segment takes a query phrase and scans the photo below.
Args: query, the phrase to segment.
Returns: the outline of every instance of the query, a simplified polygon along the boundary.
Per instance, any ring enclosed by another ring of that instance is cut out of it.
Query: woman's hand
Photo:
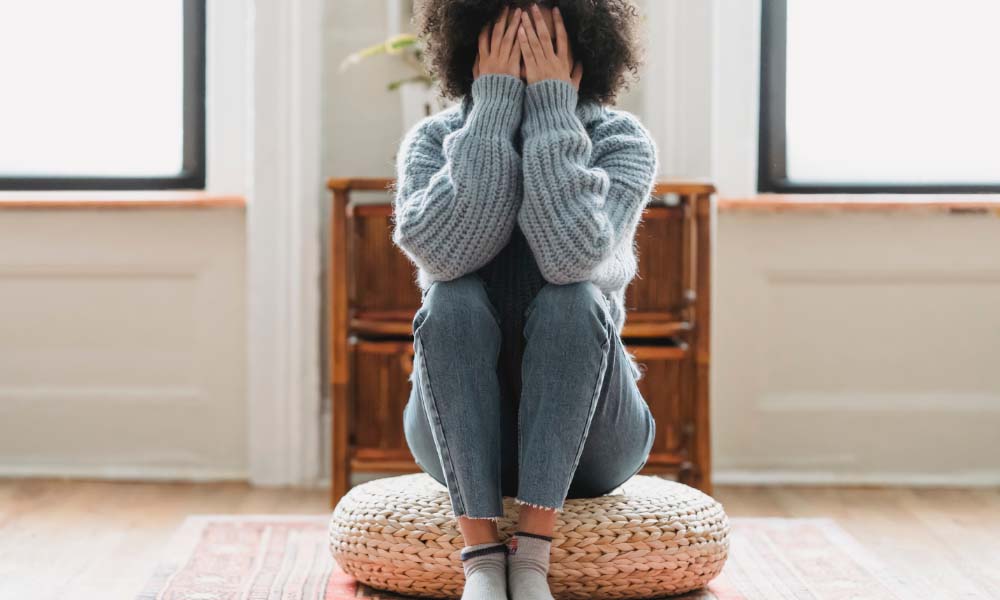
[[[520,79],[521,61],[521,53],[519,45],[515,43],[515,37],[522,11],[518,7],[511,16],[508,7],[504,8],[495,23],[484,26],[479,35],[479,49],[473,71],[474,78],[490,73],[501,74],[508,74]]]
[[[572,84],[578,91],[582,75],[582,64],[574,62],[567,32],[558,6],[551,9],[556,33],[556,46],[553,47],[551,36],[538,5],[532,5],[530,18],[526,10],[521,17],[522,24],[518,31],[519,43],[526,70],[527,78],[529,84],[548,79],[562,80]]]

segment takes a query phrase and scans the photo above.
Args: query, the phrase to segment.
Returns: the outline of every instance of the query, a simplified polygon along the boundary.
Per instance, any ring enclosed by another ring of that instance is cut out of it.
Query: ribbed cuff
[[[507,544],[501,542],[488,543],[471,546],[467,546],[462,549],[460,555],[461,560],[464,561],[474,558],[491,554],[500,553],[506,554],[508,550]]]
[[[563,80],[555,79],[546,79],[527,85],[525,93],[525,116],[523,128],[525,136],[538,133],[546,129],[563,128],[579,128],[581,124],[576,114],[576,109],[578,101],[578,92],[572,84]]]
[[[488,136],[505,136],[511,138],[520,125],[523,109],[523,97],[525,85],[521,79],[507,74],[490,73],[481,75],[474,80],[471,89],[473,104],[469,117],[468,129],[478,135]]]
[[[549,536],[521,531],[516,531],[514,535],[518,537],[529,537],[538,539],[550,542],[553,541],[553,537]]]

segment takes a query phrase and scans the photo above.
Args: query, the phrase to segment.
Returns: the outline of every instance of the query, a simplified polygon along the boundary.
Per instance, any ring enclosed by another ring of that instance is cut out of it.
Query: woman
[[[520,0],[426,0],[417,7],[417,18],[432,68],[446,93],[462,103],[423,120],[404,137],[398,157],[393,239],[417,266],[423,302],[413,321],[415,355],[411,396],[404,412],[405,435],[419,467],[447,487],[465,544],[461,555],[466,576],[463,599],[505,599],[508,586],[514,600],[551,599],[546,579],[556,516],[566,498],[600,496],[621,484],[645,465],[654,436],[654,422],[635,382],[641,374],[619,338],[624,319],[624,290],[636,272],[633,238],[658,167],[656,145],[634,115],[608,107],[638,66],[637,12],[628,0],[561,0],[558,4]],[[513,496],[521,506],[517,533],[506,546],[498,536],[495,520],[503,514],[503,496]]]

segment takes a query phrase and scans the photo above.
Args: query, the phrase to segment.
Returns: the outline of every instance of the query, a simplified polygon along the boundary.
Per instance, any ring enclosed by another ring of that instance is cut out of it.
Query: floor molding
[[[713,484],[740,486],[750,485],[773,486],[796,485],[830,486],[931,487],[1000,487],[1000,471],[983,471],[956,473],[904,473],[894,472],[842,473],[826,471],[750,470],[732,470],[723,469],[714,471]]]
[[[113,465],[32,465],[0,464],[0,478],[47,478],[91,479],[115,481],[192,482],[247,481],[249,476],[245,469],[230,469],[207,467]]]

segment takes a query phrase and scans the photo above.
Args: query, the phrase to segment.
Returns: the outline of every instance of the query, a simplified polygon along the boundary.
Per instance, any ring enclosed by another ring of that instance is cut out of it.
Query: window
[[[54,190],[205,188],[205,0],[42,0],[4,1],[0,7],[0,189]]]
[[[759,180],[760,191],[791,192],[1000,192],[1000,38],[995,31],[1000,20],[1000,2],[991,0],[849,0],[763,0]]]

